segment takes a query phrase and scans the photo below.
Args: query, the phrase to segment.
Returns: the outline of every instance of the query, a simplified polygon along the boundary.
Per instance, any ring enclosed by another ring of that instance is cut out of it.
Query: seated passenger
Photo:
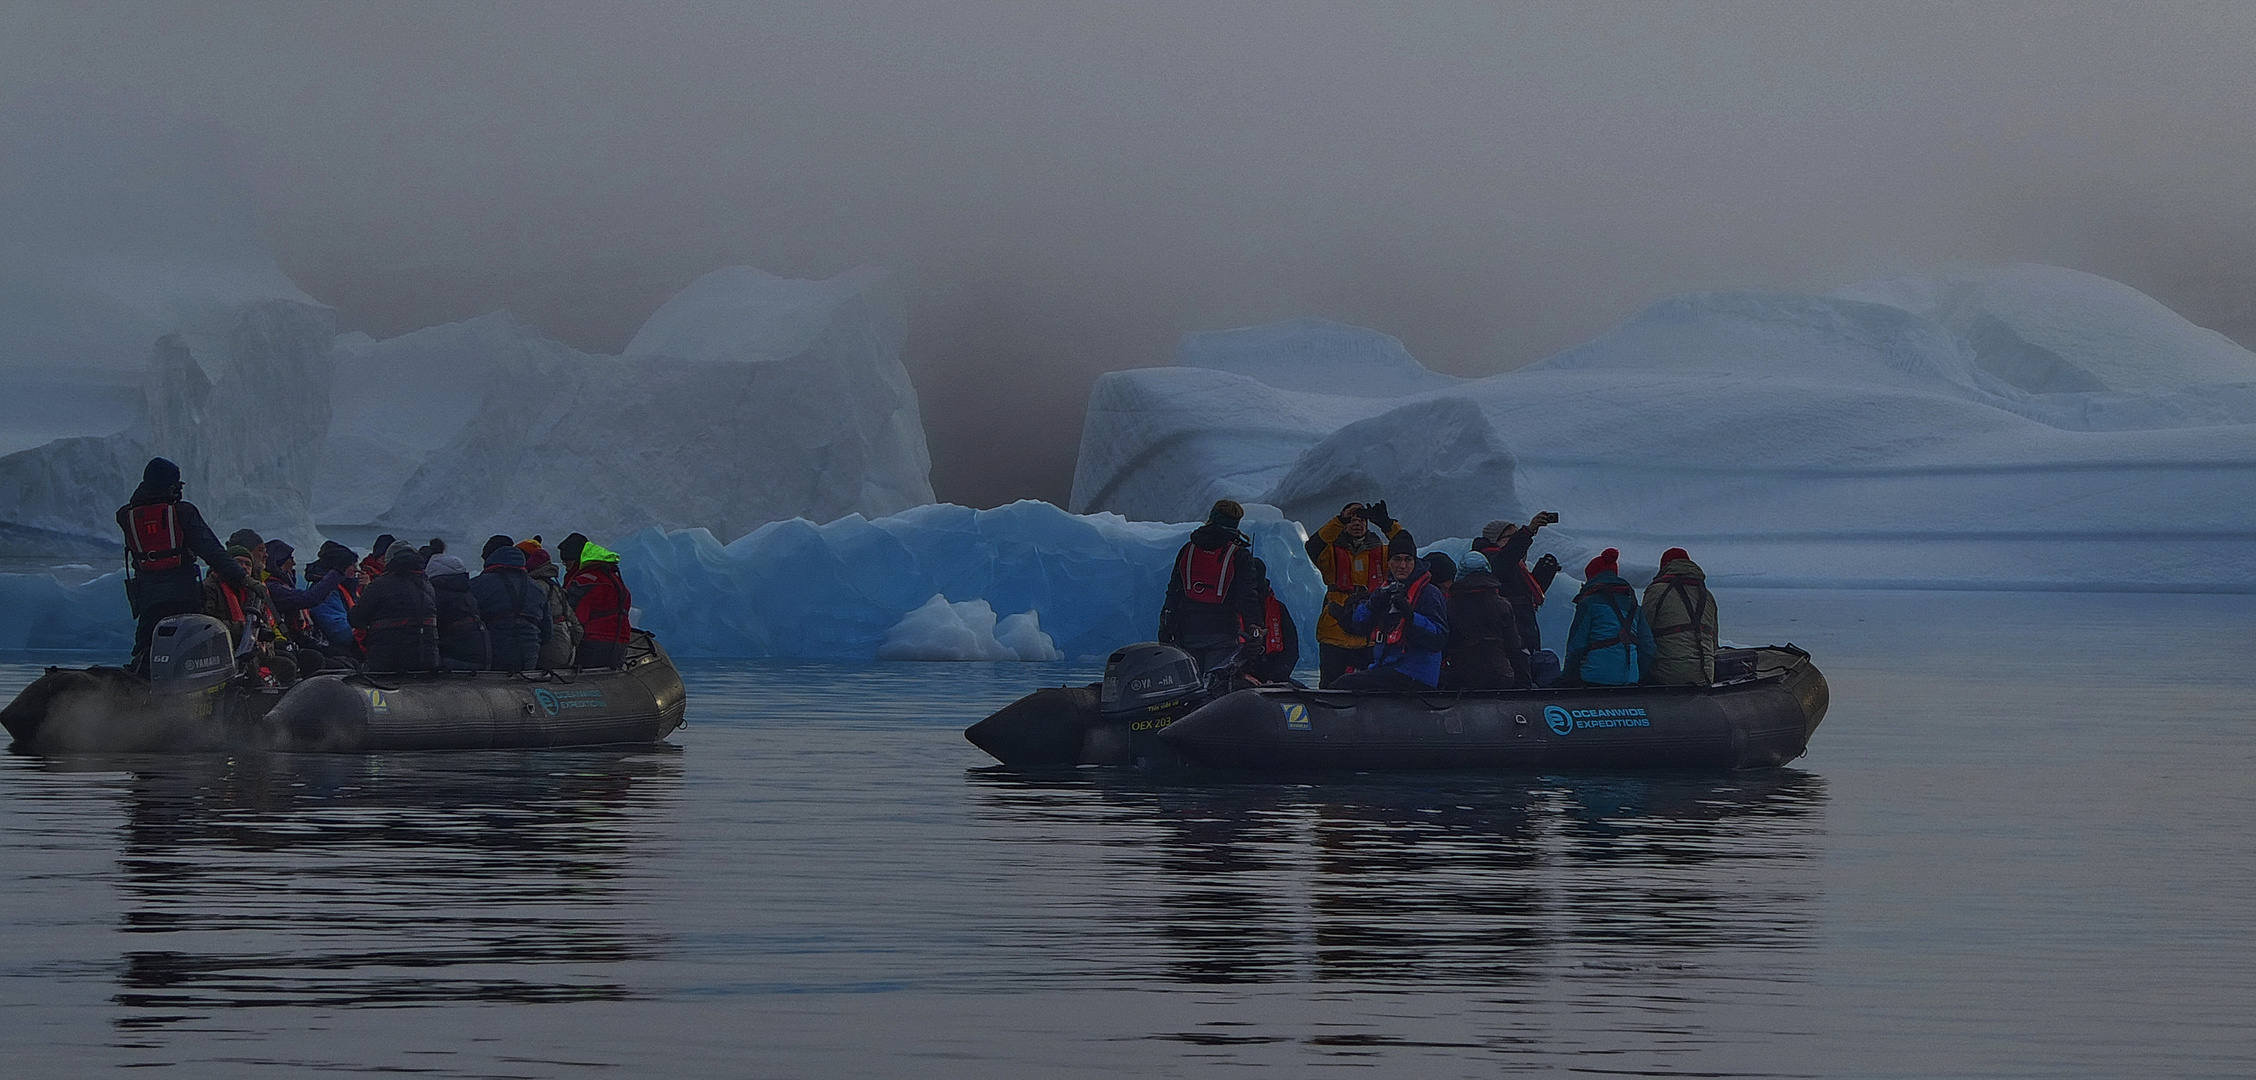
[[[366,667],[372,671],[431,671],[439,668],[435,594],[424,573],[424,560],[409,543],[397,541],[382,561],[385,570],[368,584],[349,613],[349,624],[366,632]]]
[[[1249,567],[1252,557],[1247,539],[1238,529],[1244,510],[1237,502],[1224,499],[1213,504],[1207,519],[1178,550],[1159,620],[1157,641],[1190,652],[1202,673],[1242,663],[1248,656],[1240,654],[1265,620],[1255,575]]]
[[[1521,639],[1525,648],[1532,653],[1542,648],[1536,613],[1561,566],[1555,557],[1545,553],[1531,572],[1525,560],[1539,530],[1558,521],[1557,513],[1547,511],[1536,514],[1526,526],[1500,520],[1491,521],[1482,530],[1480,538],[1473,542],[1473,550],[1483,554],[1499,584],[1501,596],[1513,606]]]
[[[1458,578],[1460,571],[1458,564],[1445,552],[1436,551],[1425,555],[1421,559],[1434,583],[1448,592]]]
[[[434,593],[441,667],[450,670],[481,670],[487,668],[490,657],[488,638],[476,599],[471,595],[468,568],[459,558],[442,552],[428,556],[424,573]]]
[[[386,570],[386,558],[397,542],[391,534],[381,534],[376,539],[369,554],[361,560],[360,565],[364,578],[371,580]]]
[[[561,584],[558,565],[535,538],[516,545],[525,553],[527,574],[542,591],[548,604],[550,629],[544,639],[538,666],[547,670],[564,670],[572,667],[584,633]]]
[[[311,613],[316,629],[329,645],[357,654],[358,649],[348,615],[359,595],[359,560],[352,550],[334,541],[324,541],[308,571],[309,579],[322,583],[333,574],[339,578],[337,592],[322,597],[313,607]]]
[[[1632,685],[1640,682],[1650,665],[1654,647],[1653,636],[1640,608],[1633,588],[1618,572],[1618,550],[1609,547],[1585,566],[1584,585],[1573,601],[1576,606],[1561,683],[1587,685]]]
[[[1306,541],[1305,549],[1328,587],[1315,632],[1319,650],[1319,687],[1328,687],[1345,672],[1368,666],[1371,658],[1368,638],[1341,626],[1332,612],[1352,609],[1351,597],[1358,591],[1381,587],[1387,582],[1387,543],[1402,527],[1387,514],[1384,501],[1369,504],[1350,503]]]
[[[1260,683],[1283,683],[1291,680],[1301,654],[1297,627],[1289,610],[1275,595],[1267,576],[1265,563],[1259,557],[1251,557],[1248,563],[1264,613],[1259,639],[1260,651],[1244,668],[1244,673]]]
[[[1448,689],[1487,690],[1525,688],[1533,685],[1528,653],[1518,634],[1518,621],[1512,604],[1501,595],[1501,587],[1481,551],[1468,553],[1460,575],[1450,590],[1447,607],[1449,632],[1442,687]]]
[[[1360,594],[1352,609],[1335,608],[1334,613],[1345,629],[1367,635],[1373,650],[1369,667],[1342,676],[1332,684],[1334,688],[1360,690],[1413,690],[1437,688],[1448,635],[1446,599],[1442,589],[1434,585],[1416,551],[1415,539],[1406,530],[1396,532],[1388,544],[1387,570],[1392,580],[1376,590]]]
[[[469,582],[469,591],[475,599],[486,628],[491,669],[505,671],[535,670],[540,664],[542,647],[551,631],[548,597],[540,585],[525,573],[525,554],[512,544],[502,544],[489,552],[483,572]]]
[[[584,538],[575,550],[576,568],[566,589],[567,597],[584,629],[584,636],[574,663],[581,668],[606,668],[623,666],[626,656],[625,650],[631,636],[632,595],[620,575],[619,556]]]
[[[1672,548],[1663,553],[1660,572],[1647,587],[1641,608],[1655,641],[1654,658],[1648,681],[1665,685],[1711,685],[1715,680],[1715,661],[1719,640],[1719,623],[1715,600],[1705,584],[1704,573],[1683,548]]]

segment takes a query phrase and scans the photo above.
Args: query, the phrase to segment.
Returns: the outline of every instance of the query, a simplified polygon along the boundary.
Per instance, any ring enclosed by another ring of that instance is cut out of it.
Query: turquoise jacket
[[[1590,685],[1629,685],[1639,683],[1652,664],[1656,644],[1634,589],[1619,574],[1603,573],[1591,577],[1574,599],[1575,614],[1563,669]]]

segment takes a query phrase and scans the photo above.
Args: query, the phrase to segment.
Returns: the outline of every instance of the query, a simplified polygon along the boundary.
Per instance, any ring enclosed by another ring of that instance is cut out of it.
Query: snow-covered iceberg
[[[1052,639],[1040,629],[1038,612],[1030,611],[998,619],[990,604],[983,599],[951,604],[942,594],[935,594],[926,604],[907,613],[888,632],[876,652],[876,659],[892,661],[993,661],[1048,662],[1065,659]]]
[[[1603,545],[1649,565],[1663,546],[1687,545],[1720,584],[2112,589],[2256,589],[2256,357],[2121,284],[2055,267],[2008,269],[1875,283],[1828,296],[1720,292],[1664,299],[1597,339],[1515,372],[1385,398],[1322,392],[1343,379],[1332,364],[1321,381],[1232,374],[1224,363],[1109,373],[1093,389],[1072,509],[1179,518],[1216,496],[1271,502],[1313,526],[1347,500],[1381,498],[1421,537],[1460,534],[1480,521],[1557,508],[1566,519],[1553,544],[1570,563]],[[1330,331],[1342,356],[1369,352],[1367,332]]]
[[[984,602],[998,640],[1019,626],[1044,632],[1064,657],[1098,655],[1153,635],[1173,559],[1194,525],[1128,521],[1112,514],[1072,515],[1051,504],[1026,501],[987,511],[936,503],[875,520],[852,515],[822,526],[800,519],[772,523],[724,546],[708,530],[644,531],[620,543],[623,574],[649,627],[679,655],[876,659],[889,639],[935,638],[948,632],[937,610],[903,630],[904,619],[941,597],[947,606]],[[1271,507],[1249,507],[1246,527],[1276,589],[1305,627],[1312,627],[1323,586],[1301,548],[1306,533]],[[1038,611],[1038,627],[1011,619]]]
[[[319,500],[323,522],[457,535],[578,530],[604,539],[648,528],[706,527],[730,536],[788,517],[882,516],[932,501],[928,453],[914,389],[900,360],[903,316],[884,275],[864,270],[825,281],[792,280],[734,266],[709,273],[659,308],[618,358],[582,353],[547,339],[504,312],[382,341],[342,338],[338,362],[366,381],[338,387],[336,423],[324,452]]]

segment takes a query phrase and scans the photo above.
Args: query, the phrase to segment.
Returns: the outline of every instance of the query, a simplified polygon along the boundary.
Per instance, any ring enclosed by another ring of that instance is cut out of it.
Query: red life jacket
[[[1236,544],[1226,543],[1218,548],[1210,549],[1187,543],[1179,554],[1177,571],[1183,582],[1183,596],[1192,601],[1205,604],[1217,605],[1226,604],[1235,569],[1235,561],[1231,558]]]
[[[1424,588],[1431,580],[1430,575],[1420,574],[1410,583],[1403,602],[1410,611],[1389,630],[1375,627],[1370,637],[1374,644],[1399,645],[1403,640],[1407,629],[1415,616],[1416,604]]]
[[[133,571],[137,573],[175,570],[185,565],[189,555],[186,538],[179,525],[177,503],[165,502],[130,507],[128,539]]]
[[[1383,583],[1385,578],[1386,547],[1382,545],[1351,553],[1344,545],[1335,544],[1331,548],[1334,564],[1330,587],[1331,591],[1346,593],[1358,587],[1373,587],[1373,579]]]
[[[1283,652],[1285,647],[1283,622],[1285,608],[1272,592],[1264,598],[1264,612],[1265,634],[1263,651],[1265,655],[1275,655]]]

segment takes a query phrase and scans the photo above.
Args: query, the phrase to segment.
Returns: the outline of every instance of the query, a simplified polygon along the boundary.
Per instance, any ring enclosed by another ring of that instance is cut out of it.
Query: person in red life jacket
[[[182,500],[183,486],[178,466],[160,456],[147,462],[142,481],[127,504],[119,508],[115,518],[125,538],[130,575],[125,589],[137,623],[131,665],[135,672],[146,673],[149,642],[158,622],[167,617],[203,611],[204,597],[196,559],[202,559],[215,575],[239,585],[248,583],[248,574],[229,556],[194,504]]]
[[[1449,637],[1445,591],[1434,583],[1425,563],[1418,558],[1414,537],[1404,529],[1389,539],[1387,566],[1391,580],[1378,589],[1361,594],[1352,608],[1338,605],[1332,613],[1347,630],[1366,634],[1372,644],[1371,666],[1342,675],[1333,685],[1335,689],[1400,691],[1437,688],[1440,680],[1444,650]]]
[[[1641,609],[1655,639],[1655,651],[1646,681],[1662,685],[1711,685],[1715,680],[1715,662],[1719,644],[1719,626],[1715,599],[1706,586],[1704,571],[1692,560],[1685,549],[1678,547],[1663,552],[1659,573],[1645,590]]]
[[[1247,649],[1265,620],[1247,538],[1237,528],[1243,517],[1243,507],[1227,498],[1214,503],[1205,523],[1193,532],[1177,553],[1159,619],[1157,641],[1190,652],[1202,673],[1233,667],[1249,658]]]
[[[1513,605],[1502,596],[1501,586],[1481,551],[1468,553],[1460,574],[1452,585],[1447,600],[1448,634],[1441,688],[1448,689],[1488,690],[1526,688],[1533,685],[1530,659],[1520,639]]]
[[[347,616],[351,626],[365,632],[366,669],[373,671],[430,671],[439,669],[436,599],[424,572],[424,558],[405,542],[396,542],[383,559],[385,570],[367,585]]]
[[[1244,673],[1261,683],[1285,683],[1291,680],[1300,658],[1299,634],[1291,612],[1275,594],[1267,575],[1265,562],[1257,557],[1251,557],[1248,564],[1263,611],[1259,637],[1260,650],[1245,666]]]
[[[631,592],[620,577],[619,556],[584,538],[578,550],[576,568],[566,587],[566,594],[585,630],[575,664],[582,668],[621,667],[630,635]]]
[[[1619,573],[1617,549],[1607,548],[1586,566],[1583,586],[1574,599],[1576,613],[1567,645],[1568,651],[1560,681],[1564,685],[1635,685],[1649,672],[1655,640],[1640,608],[1635,590]]]
[[[390,534],[381,534],[376,539],[369,554],[360,561],[363,587],[386,570],[386,558],[396,542],[396,538]]]
[[[257,618],[260,608],[256,582],[248,579],[238,584],[215,574],[203,582],[204,601],[203,612],[227,624],[239,655],[246,646],[246,631]],[[225,550],[244,572],[247,579],[255,573],[255,564],[250,560],[247,548],[231,543]]]
[[[1315,632],[1319,650],[1320,687],[1328,687],[1346,672],[1369,665],[1370,647],[1367,636],[1350,632],[1333,615],[1334,609],[1352,610],[1355,593],[1385,586],[1387,581],[1386,550],[1390,538],[1402,529],[1386,512],[1383,500],[1369,505],[1351,503],[1311,536],[1304,547],[1326,584],[1327,592]]]

